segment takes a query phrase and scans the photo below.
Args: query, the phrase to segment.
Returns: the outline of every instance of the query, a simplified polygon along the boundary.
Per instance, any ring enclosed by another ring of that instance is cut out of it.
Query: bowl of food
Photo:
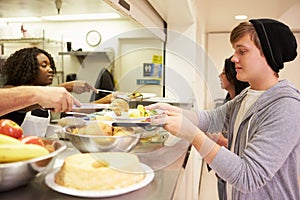
[[[69,117],[64,117],[58,120],[58,124],[57,122],[58,128],[53,132],[55,132],[59,139],[66,140],[67,140],[67,137],[64,130],[64,127],[70,126],[74,126],[79,127],[85,125],[85,122],[83,118],[80,118],[72,116],[67,116]]]
[[[29,156],[30,153],[37,154],[37,151],[44,151],[40,148],[32,145],[27,146],[16,144],[16,146],[9,144],[9,149],[6,148],[7,153],[6,161],[1,161],[0,166],[0,192],[11,190],[19,187],[23,185],[27,184],[36,177],[42,174],[48,173],[54,166],[55,160],[60,153],[66,149],[66,144],[62,141],[56,139],[40,138],[43,142],[44,146],[43,147],[49,152],[45,154],[43,152],[42,156],[38,156],[30,159],[24,158],[24,156]],[[18,152],[22,150],[22,153]]]
[[[86,124],[82,126],[68,126],[64,128],[64,133],[65,131],[66,138],[70,140],[74,147],[76,147],[80,152],[85,153],[108,152],[128,152],[132,150],[139,142],[140,138],[140,134],[135,133],[134,128],[130,127],[114,127],[110,125],[111,121],[100,121],[96,120],[98,121],[93,121]]]

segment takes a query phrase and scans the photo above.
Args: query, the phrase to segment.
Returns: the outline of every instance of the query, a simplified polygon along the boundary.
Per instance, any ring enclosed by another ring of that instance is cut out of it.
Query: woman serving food
[[[56,72],[55,62],[52,57],[47,51],[34,47],[30,48],[25,48],[21,49],[10,55],[11,56],[7,59],[2,68],[1,73],[5,78],[5,88],[25,85],[36,86],[47,86],[52,84],[54,76]],[[2,119],[6,118],[14,121],[20,125],[23,129],[25,135],[39,135],[46,132],[47,127],[50,121],[50,116],[49,111],[42,110],[39,105],[34,105],[24,109],[9,113],[1,117]],[[85,81],[78,80],[64,83],[58,86],[66,88],[70,92],[74,92],[79,94],[84,92],[95,91],[97,90],[92,86]]]

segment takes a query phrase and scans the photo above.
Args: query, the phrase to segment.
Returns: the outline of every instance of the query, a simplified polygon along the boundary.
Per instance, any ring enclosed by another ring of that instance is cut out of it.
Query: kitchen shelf
[[[111,62],[113,61],[114,57],[114,56],[113,52],[105,51],[97,51],[99,52],[93,51],[73,51],[69,52],[59,52],[59,55],[65,55],[76,56],[76,57],[80,63],[81,64],[82,64],[87,56],[104,56]]]
[[[43,42],[48,43],[60,43],[60,41],[53,40],[41,37],[39,38],[16,38],[4,39],[0,39],[0,44],[11,43],[45,43]]]

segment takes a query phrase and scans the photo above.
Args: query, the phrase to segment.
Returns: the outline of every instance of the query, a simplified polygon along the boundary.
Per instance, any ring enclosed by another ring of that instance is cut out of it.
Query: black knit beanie
[[[259,38],[262,48],[264,54],[268,63],[273,70],[273,71],[277,72],[284,67],[284,62],[292,61],[296,58],[297,54],[297,43],[295,37],[288,26],[278,21],[271,19],[252,19],[248,21],[250,21],[254,26]]]

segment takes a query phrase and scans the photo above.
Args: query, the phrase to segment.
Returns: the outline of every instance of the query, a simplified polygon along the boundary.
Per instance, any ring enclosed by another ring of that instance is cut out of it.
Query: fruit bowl
[[[15,162],[5,163],[0,163],[0,192],[11,190],[19,187],[28,183],[32,180],[39,175],[48,173],[53,167],[55,160],[59,154],[67,148],[66,144],[62,141],[55,139],[42,138],[42,140],[45,144],[52,145],[54,151],[47,155],[27,160]]]

